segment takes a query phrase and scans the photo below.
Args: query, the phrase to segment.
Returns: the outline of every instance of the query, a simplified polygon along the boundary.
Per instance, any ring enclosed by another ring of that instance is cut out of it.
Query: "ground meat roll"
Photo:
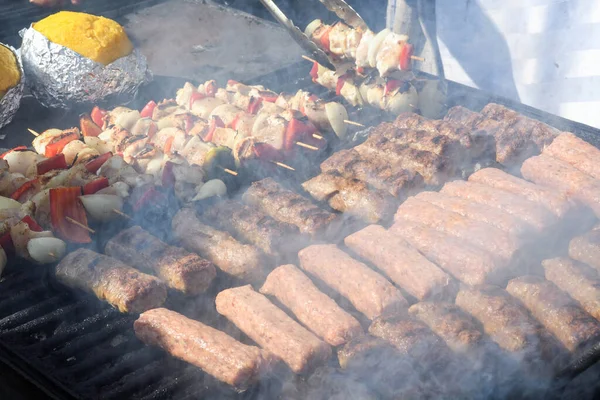
[[[600,272],[600,230],[594,229],[584,234],[572,239],[569,245],[569,255],[574,259],[587,264],[593,267]]]

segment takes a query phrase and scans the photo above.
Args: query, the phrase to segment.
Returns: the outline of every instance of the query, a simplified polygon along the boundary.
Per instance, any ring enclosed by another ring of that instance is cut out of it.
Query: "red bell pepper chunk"
[[[162,185],[165,187],[173,187],[175,183],[175,177],[173,169],[174,169],[175,163],[168,161],[164,165],[163,169],[162,178]]]
[[[53,170],[64,169],[68,169],[69,167],[67,164],[64,154],[60,153],[52,157],[37,163],[37,171],[38,175],[42,175],[48,172]]]
[[[156,108],[157,104],[155,101],[151,100],[144,107],[140,112],[140,117],[143,118],[151,118],[153,114],[154,109]]]
[[[212,116],[211,119],[209,129],[203,139],[206,142],[211,142],[215,131],[218,128],[222,128],[226,127],[225,124],[220,117],[216,116]]]
[[[134,213],[138,211],[147,205],[148,203],[153,202],[157,203],[165,200],[164,195],[153,187],[151,187],[143,193],[135,203],[133,206]]]
[[[404,83],[403,81],[395,80],[388,80],[385,85],[383,95],[386,96],[397,89],[401,87]]]
[[[259,97],[252,97],[248,106],[247,112],[250,114],[254,114],[253,115],[257,113],[262,103],[263,99]]]
[[[86,163],[85,167],[89,173],[96,173],[105,162],[113,156],[112,152],[107,152]]]
[[[87,227],[87,219],[86,212],[79,198],[81,191],[81,187],[62,187],[58,188],[50,189],[49,195],[50,205],[50,217],[54,232],[61,238],[76,243],[90,243],[92,240],[87,230],[69,221],[68,217]]]
[[[319,40],[320,43],[322,48],[324,49],[328,52],[330,52],[330,33],[333,27],[334,26],[330,26],[325,29],[325,31],[321,36]]]
[[[339,96],[341,95],[341,92],[344,85],[345,84],[348,77],[346,74],[344,74],[338,78],[336,85],[336,95]]]
[[[0,155],[1,160],[2,159],[7,155],[10,153],[17,151],[26,151],[29,149],[25,146],[19,146],[5,152]]]
[[[410,70],[412,62],[411,59],[414,50],[413,45],[406,43],[404,43],[400,51],[399,58],[399,65],[401,70]]]
[[[310,75],[312,78],[313,82],[317,82],[316,81],[318,78],[318,72],[319,64],[315,61],[313,64],[312,69],[311,67]]]
[[[104,120],[105,116],[109,113],[107,111],[97,106],[95,106],[92,110],[90,115],[93,122],[98,126],[102,128],[104,125]]]
[[[356,70],[359,74],[364,74],[365,70],[363,67],[357,67]]]
[[[205,95],[199,92],[194,92],[190,97],[189,106],[190,110],[192,108],[195,101],[200,100],[207,97]]]
[[[22,196],[28,191],[34,188],[39,184],[39,180],[40,179],[36,178],[34,179],[26,182],[17,189],[11,196],[12,199],[15,200],[19,201]]]
[[[230,79],[229,81],[228,79],[227,86],[234,86],[240,84],[240,82],[233,80]]]
[[[65,146],[72,141],[80,139],[77,132],[72,131],[64,135],[56,138],[50,143],[46,146],[44,155],[47,157],[51,157],[55,156],[60,153],[61,153]]]
[[[148,126],[147,137],[151,140],[158,131],[158,125],[154,122],[153,122]]]
[[[299,141],[303,141],[306,136],[316,132],[315,128],[312,124],[308,124],[301,121],[293,117],[288,123],[284,142],[284,150],[291,150],[295,147],[295,143]]]
[[[82,114],[80,117],[80,129],[84,137],[97,137],[102,133],[102,129],[98,125],[94,123],[90,116],[86,114]]]
[[[217,85],[215,81],[208,81],[205,87],[205,94],[210,97],[215,97],[215,93],[216,94],[218,89]]]
[[[94,194],[100,190],[101,190],[108,187],[109,186],[109,182],[107,178],[105,177],[101,177],[99,178],[94,180],[90,182],[89,182],[83,186],[83,194],[86,195]]]
[[[173,143],[175,138],[174,136],[171,136],[167,138],[164,145],[163,152],[166,154],[170,154]]]
[[[41,232],[44,230],[43,229],[31,216],[27,215],[21,219],[21,222],[25,222],[28,225],[29,229],[35,232]]]
[[[260,94],[262,100],[267,102],[274,103],[276,102],[279,96],[276,93],[268,91],[262,91],[258,94]]]
[[[242,113],[238,113],[240,114],[237,114],[229,125],[228,127],[232,129],[237,130],[238,129],[238,125],[241,119]]]

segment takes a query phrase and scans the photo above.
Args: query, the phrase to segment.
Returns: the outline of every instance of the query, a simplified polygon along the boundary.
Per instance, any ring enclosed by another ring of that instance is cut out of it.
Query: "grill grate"
[[[22,264],[9,265],[0,283],[0,355],[31,380],[46,388],[54,398],[67,399],[142,399],[146,400],[207,398],[212,397],[224,399],[276,398],[280,388],[279,380],[262,382],[260,386],[241,394],[219,383],[196,368],[173,358],[156,349],[145,346],[135,338],[132,327],[135,317],[126,315],[89,296],[73,292],[54,283],[48,268]],[[499,102],[564,130],[570,130],[596,145],[600,144],[599,131],[515,103],[511,103],[459,85],[451,85],[450,90],[454,94],[448,105],[465,104],[474,109],[479,109],[489,101]],[[291,92],[301,89],[308,90],[328,100],[334,97],[323,88],[313,84],[308,76],[309,64],[303,63],[291,66],[252,83],[261,83],[273,90]],[[40,115],[48,118],[29,119],[26,114],[37,113],[39,106],[32,103],[32,107],[20,107],[21,118],[7,128],[15,133],[8,139],[16,141],[10,146],[19,144],[24,136],[15,134],[31,122],[36,130],[48,126],[61,126],[77,120],[77,109],[68,115],[57,115],[41,109]],[[184,81],[179,79],[158,77],[153,85],[143,91],[135,107],[145,104],[148,100],[170,96]],[[351,111],[350,118],[369,126],[381,122],[385,117],[379,112],[367,109]]]

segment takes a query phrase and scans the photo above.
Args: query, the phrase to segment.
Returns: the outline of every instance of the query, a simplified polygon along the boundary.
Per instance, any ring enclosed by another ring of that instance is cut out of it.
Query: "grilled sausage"
[[[556,218],[546,209],[526,199],[525,197],[478,183],[472,182],[454,181],[444,185],[440,192],[452,196],[461,197],[477,203],[490,205],[500,209],[525,221],[541,232],[556,222]]]
[[[130,267],[113,258],[82,248],[67,255],[56,267],[56,279],[67,286],[95,294],[99,299],[104,300],[117,308],[122,312],[140,313],[149,309],[160,307],[167,298],[167,288],[160,280]]]
[[[295,253],[302,245],[301,237],[297,227],[290,224],[276,221],[262,212],[251,207],[232,200],[223,200],[204,210],[201,218],[219,229],[226,230],[239,239],[246,241],[256,246],[269,256],[276,257],[278,253]]]
[[[269,368],[274,361],[271,354],[254,346],[249,346],[239,342],[225,333],[175,312],[164,308],[158,308],[144,312],[134,324],[135,335],[146,344],[160,347],[171,355],[194,365],[221,381],[240,389],[244,389],[257,381],[262,374],[268,372]]]
[[[579,170],[597,179],[600,179],[600,167],[597,162],[600,158],[600,150],[571,133],[563,133],[556,137],[553,141],[544,151],[543,154],[550,156],[563,161],[569,164]]]
[[[382,220],[386,220],[393,214],[396,204],[396,200],[386,191],[375,189],[370,187],[364,182],[354,179],[346,178],[331,172],[318,175],[302,184],[303,188],[314,198],[319,201],[327,201],[330,206],[334,209],[361,219],[368,223],[376,223]]]
[[[209,288],[216,275],[216,270],[213,264],[197,255],[181,248],[168,245],[138,226],[134,226],[121,232],[107,242],[105,249],[106,254],[138,269],[154,273],[170,287],[189,295],[196,295],[205,291]]]
[[[377,189],[384,190],[393,196],[402,199],[406,198],[415,191],[423,187],[424,183],[423,177],[418,173],[402,169],[395,168],[388,163],[381,159],[372,157],[366,157],[360,154],[354,149],[345,149],[336,152],[322,163],[320,167],[323,173],[327,173],[332,172],[349,179],[357,179],[365,182]]]
[[[404,220],[393,225],[389,230],[400,236],[448,273],[457,279],[469,285],[476,285],[490,282],[503,281],[505,277],[504,271],[506,264],[500,261],[481,248],[465,243],[461,240],[419,223]]]
[[[587,264],[593,267],[600,272],[600,230],[594,229],[584,234],[572,239],[569,245],[569,255],[574,259]]]
[[[335,237],[341,227],[341,220],[339,216],[327,211],[321,209],[305,198],[296,193],[286,189],[271,178],[265,178],[265,179],[255,182],[247,189],[242,198],[243,202],[258,209],[278,221],[294,225],[299,228],[300,232],[309,235],[314,239],[324,237]]]
[[[574,351],[600,335],[600,323],[587,313],[573,300],[551,282],[535,276],[523,276],[510,281],[507,287],[507,291],[522,302],[537,320],[541,322],[569,351]]]
[[[568,193],[576,199],[579,200],[591,208],[597,216],[600,216],[600,182],[589,175],[584,173],[567,163],[549,156],[542,154],[542,155],[530,158],[523,163],[521,170],[523,177],[538,184],[551,187]]]
[[[410,294],[420,300],[427,299],[450,299],[456,294],[456,282],[446,273],[437,266],[428,260],[414,248],[401,238],[377,225],[372,225],[345,238],[344,243],[360,256],[370,261],[388,276],[391,280]]]
[[[281,310],[274,305],[264,296],[254,290],[248,285],[221,291],[216,298],[216,305],[217,311],[231,321],[243,332],[258,344],[280,358],[296,373],[310,372],[314,367],[321,365],[331,356],[331,348],[288,316]]]
[[[568,198],[567,193],[550,189],[513,176],[497,168],[486,168],[478,171],[471,175],[468,180],[471,182],[475,182],[523,196],[529,200],[549,210],[558,218],[563,218],[573,209],[574,205],[572,201]]]
[[[425,324],[446,343],[449,348],[456,352],[463,352],[470,350],[479,345],[482,340],[482,333],[477,329],[471,317],[463,313],[458,307],[453,304],[440,302],[421,302],[413,305],[409,308],[409,312]]]
[[[260,251],[254,246],[240,243],[226,232],[220,231],[202,223],[193,209],[183,207],[174,217],[172,221],[172,227],[175,236],[186,249],[195,252],[208,259],[222,271],[245,282],[252,283],[262,281],[265,276],[265,260]]]
[[[415,198],[432,204],[445,210],[457,213],[474,220],[484,222],[504,231],[516,238],[527,238],[532,232],[532,227],[524,221],[513,215],[507,213],[500,209],[484,204],[476,203],[463,198],[450,196],[437,192],[422,192],[415,196]]]
[[[584,310],[598,320],[600,320],[600,278],[595,270],[579,262],[566,258],[555,258],[542,261],[545,272],[546,279],[552,282],[559,288],[564,291],[580,303]]]
[[[456,300],[457,305],[480,322],[483,326],[485,332],[502,348],[508,351],[521,353],[531,356],[540,354],[541,342],[540,334],[541,328],[537,322],[531,318],[525,309],[503,289],[495,286],[481,286],[479,287],[463,288],[458,294]]]
[[[406,220],[423,224],[429,227],[463,240],[488,251],[490,253],[497,256],[506,261],[511,260],[521,245],[515,238],[510,236],[504,232],[486,223],[473,220],[451,211],[447,211],[430,203],[411,197],[400,205],[395,216],[395,221],[400,224]]]
[[[260,290],[263,294],[273,296],[292,312],[301,323],[332,346],[338,346],[363,333],[360,323],[353,317],[336,304],[333,300],[324,294],[313,284],[309,278],[293,265],[282,265],[271,272]]]
[[[356,309],[371,319],[384,314],[402,311],[407,307],[407,302],[396,288],[382,276],[361,263],[355,260],[334,245],[312,245],[300,251],[298,255],[302,269],[317,277],[338,293],[349,300]]]

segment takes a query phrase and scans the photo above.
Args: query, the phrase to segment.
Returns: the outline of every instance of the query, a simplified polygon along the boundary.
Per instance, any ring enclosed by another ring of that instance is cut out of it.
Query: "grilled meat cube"
[[[451,277],[437,266],[428,260],[414,248],[398,236],[377,225],[372,225],[345,238],[344,243],[358,255],[370,261],[388,276],[391,280],[410,294],[420,300],[427,299],[451,299],[456,291],[456,283]]]
[[[346,178],[331,172],[323,173],[302,184],[303,188],[314,198],[319,201],[327,201],[330,206],[334,209],[357,217],[369,223],[376,223],[382,220],[386,220],[393,214],[396,204],[394,198],[386,192],[378,189],[370,188],[365,182],[355,179]]]
[[[395,223],[389,230],[398,234],[427,257],[455,278],[469,285],[476,285],[491,282],[502,281],[506,279],[506,263],[499,260],[481,248],[465,243],[459,239],[414,221],[404,220]]]
[[[251,207],[232,200],[223,200],[203,210],[201,219],[218,228],[228,231],[236,237],[251,243],[268,255],[274,257],[279,253],[294,253],[303,246],[301,237],[298,228],[290,224],[276,221],[262,212]]]
[[[534,142],[540,151],[550,144],[560,132],[556,129],[549,126],[541,122],[527,117],[517,112],[495,103],[490,103],[484,107],[481,113],[489,118],[499,121],[507,121],[513,126],[515,130],[528,133],[530,140]]]
[[[362,327],[358,321],[340,307],[330,298],[319,290],[306,275],[293,265],[282,265],[271,272],[260,290],[263,294],[273,296],[292,312],[301,323],[332,346],[338,346],[363,333]]]
[[[451,160],[447,159],[429,151],[420,151],[403,144],[398,144],[382,136],[370,136],[367,140],[354,148],[361,156],[368,158],[379,158],[390,164],[395,168],[404,169],[418,173],[423,176],[425,182],[429,185],[436,186],[441,184],[456,175],[456,169]]]
[[[332,172],[349,179],[357,179],[365,182],[377,189],[388,191],[393,196],[403,199],[407,197],[424,186],[424,182],[423,178],[420,174],[403,169],[399,169],[395,168],[383,160],[378,158],[361,156],[355,149],[345,149],[337,152],[321,163],[321,171],[324,173]]]
[[[471,175],[468,180],[516,194],[520,195],[537,204],[547,209],[559,218],[565,217],[576,205],[568,198],[567,193],[547,188],[516,177],[496,168],[484,168]]]
[[[572,299],[551,282],[535,276],[524,276],[510,280],[506,290],[513,296],[519,299],[532,314],[540,322],[570,351],[574,351],[600,336],[600,323],[587,313]]]
[[[522,353],[527,356],[540,354],[541,342],[541,327],[527,312],[521,305],[504,290],[499,287],[486,285],[477,287],[464,288],[457,294],[456,305],[479,321],[488,335],[502,348],[508,351]]]
[[[283,187],[270,177],[265,179],[255,182],[247,189],[242,198],[243,202],[258,209],[273,218],[281,222],[292,224],[299,228],[300,232],[304,234],[310,235],[312,239],[323,237],[335,237],[341,228],[341,220],[338,215],[332,213],[321,209],[305,198],[294,192]]]
[[[600,230],[594,229],[584,234],[572,239],[569,245],[569,254],[571,258],[587,264],[599,271],[600,271]]]
[[[455,352],[464,352],[478,346],[482,339],[482,334],[477,328],[471,317],[463,313],[456,305],[442,302],[421,302],[413,305],[409,308],[409,312],[424,323],[436,334],[445,341],[448,346]]]
[[[268,372],[270,366],[275,360],[271,354],[257,347],[243,344],[223,332],[217,330],[198,321],[192,320],[176,312],[163,308],[159,308],[143,312],[134,324],[135,335],[144,343],[160,347],[171,355],[196,366],[221,381],[240,389],[244,389],[256,382],[262,374]]]
[[[558,287],[580,303],[584,310],[598,320],[600,320],[600,278],[597,271],[583,264],[568,258],[555,258],[542,261],[545,272],[546,279],[552,282]]]
[[[197,255],[181,248],[168,245],[138,226],[135,226],[122,231],[107,242],[105,249],[106,254],[144,271],[154,273],[170,287],[189,295],[196,295],[205,291],[209,288],[216,275],[216,270],[213,264]]]
[[[362,312],[367,318],[371,319],[384,314],[391,314],[405,310],[407,303],[400,291],[382,276],[354,259],[334,245],[312,245],[300,251],[298,255],[302,269],[317,277],[335,291],[350,301],[358,311]]]
[[[57,266],[55,274],[58,281],[70,287],[93,293],[100,299],[106,301],[123,312],[139,313],[154,308],[160,307],[167,298],[167,288],[159,279],[141,272],[124,264],[116,259],[81,248],[67,255]]]
[[[415,198],[432,204],[445,210],[457,213],[466,217],[489,224],[503,231],[516,238],[528,238],[533,230],[531,226],[524,221],[513,215],[491,206],[484,204],[476,203],[464,198],[450,196],[437,192],[423,192],[416,195]]]
[[[216,296],[216,305],[217,311],[231,321],[244,333],[262,347],[280,358],[296,373],[308,372],[327,361],[331,355],[331,348],[292,319],[284,312],[271,303],[266,297],[254,291],[251,286],[247,285],[222,291]]]
[[[451,211],[447,211],[430,203],[411,197],[400,205],[395,216],[395,221],[400,224],[406,220],[422,224],[443,233],[456,237],[488,251],[490,253],[506,261],[510,261],[518,250],[523,245],[517,239],[507,234],[503,231],[483,222],[474,220]]]
[[[600,216],[600,180],[595,179],[591,176],[584,173],[567,163],[544,154],[530,158],[523,163],[521,170],[523,177],[540,185],[547,186],[569,193],[574,198],[582,202],[592,209],[597,216]]]
[[[445,185],[439,192],[452,196],[464,198],[477,203],[490,205],[500,209],[510,214],[514,215],[530,224],[538,231],[543,231],[557,222],[557,218],[546,209],[533,202],[529,201],[525,197],[478,183],[472,182],[454,181]]]
[[[401,315],[403,316],[385,317],[379,317],[372,322],[369,328],[369,333],[374,336],[385,340],[392,344],[401,354],[409,356],[420,363],[429,367],[445,365],[449,360],[449,352],[443,341],[434,334],[425,324],[409,315]]]
[[[260,251],[254,246],[240,243],[229,234],[215,229],[202,223],[192,208],[182,208],[174,217],[172,221],[172,227],[175,236],[186,249],[197,253],[211,261],[221,270],[227,274],[249,283],[262,281],[265,276],[265,261]]]
[[[600,159],[600,150],[571,133],[562,133],[552,141],[552,143],[544,149],[544,154],[563,161],[571,165],[577,169],[597,179],[600,179],[600,165],[597,164]]]

